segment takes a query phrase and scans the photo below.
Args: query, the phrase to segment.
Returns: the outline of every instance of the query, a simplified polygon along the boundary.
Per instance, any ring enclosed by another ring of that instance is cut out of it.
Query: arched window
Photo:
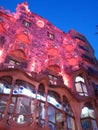
[[[79,95],[84,96],[88,96],[87,88],[85,82],[84,78],[82,76],[78,75],[75,79],[75,83],[76,93],[77,91]]]
[[[98,129],[97,127],[95,114],[94,109],[93,109],[91,104],[90,103],[86,103],[82,109],[81,114],[81,118],[82,128],[83,130],[87,129],[91,130],[92,129],[93,130]]]
[[[31,84],[24,81],[18,80],[16,80],[16,82],[14,86],[12,100],[11,105],[12,103],[14,107],[14,111],[12,113],[13,117],[12,115],[14,121],[19,124],[26,124],[24,123],[32,122],[33,118],[32,120],[32,115],[34,112],[34,100],[36,96],[35,91],[35,86]]]
[[[63,106],[65,114],[65,116],[67,119],[67,126],[68,130],[76,130],[76,128],[74,116],[70,106],[65,96],[63,96]]]
[[[59,130],[63,130],[64,128],[63,115],[62,111],[62,107],[59,94],[55,93],[57,92],[52,91],[48,91],[48,95],[47,99],[49,104],[48,107],[48,123],[51,130],[57,130],[55,129]]]

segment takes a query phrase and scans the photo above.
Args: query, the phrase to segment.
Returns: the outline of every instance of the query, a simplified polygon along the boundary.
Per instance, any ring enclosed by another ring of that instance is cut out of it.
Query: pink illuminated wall
[[[14,60],[21,62],[26,62],[27,64],[27,70],[30,72],[34,71],[38,73],[47,69],[54,70],[58,75],[62,75],[65,80],[66,84],[68,83],[68,78],[66,78],[68,73],[71,71],[77,70],[81,67],[79,66],[84,63],[84,62],[81,57],[81,53],[82,53],[86,54],[87,53],[83,50],[79,50],[78,46],[81,41],[81,45],[86,46],[91,49],[91,48],[88,43],[82,41],[78,38],[72,36],[74,36],[78,34],[81,37],[81,34],[79,34],[75,31],[73,30],[69,31],[69,33],[65,33],[58,29],[46,20],[43,18],[33,13],[31,13],[26,2],[23,3],[18,5],[16,9],[16,13],[12,13],[8,12],[8,14],[5,14],[5,10],[1,10],[0,23],[0,38],[2,38],[0,42],[0,62],[4,64],[7,55],[11,56]],[[90,55],[93,59],[93,50]],[[3,35],[4,39],[2,37]],[[84,37],[83,35],[82,38]]]

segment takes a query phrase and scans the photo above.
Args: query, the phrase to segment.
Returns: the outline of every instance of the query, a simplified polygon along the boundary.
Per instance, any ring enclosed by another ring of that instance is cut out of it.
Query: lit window
[[[23,115],[19,115],[17,121],[17,123],[21,124],[24,123],[24,116]]]
[[[93,109],[89,106],[84,106],[82,109],[81,114],[81,118],[90,117],[91,117],[95,119],[95,114],[94,109]]]
[[[75,84],[76,90],[79,94],[79,95],[84,96],[88,96],[87,88],[86,87],[84,79],[82,76],[77,76],[75,80]]]
[[[49,80],[51,85],[57,85],[57,77],[56,77],[52,75],[47,75],[49,76]]]
[[[82,76],[77,76],[75,80],[75,82],[83,82],[84,84],[84,78],[80,77]]]
[[[51,32],[47,32],[48,37],[52,40],[54,39],[54,34],[50,33]]]

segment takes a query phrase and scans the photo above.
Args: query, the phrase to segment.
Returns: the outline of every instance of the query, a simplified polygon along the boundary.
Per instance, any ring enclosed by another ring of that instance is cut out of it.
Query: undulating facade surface
[[[64,130],[98,130],[98,62],[94,55],[94,51],[87,40],[83,35],[79,33],[74,30],[70,30],[67,34],[57,28],[45,19],[31,12],[28,8],[28,4],[25,2],[18,5],[15,13],[5,10],[1,6],[0,11],[0,130]]]

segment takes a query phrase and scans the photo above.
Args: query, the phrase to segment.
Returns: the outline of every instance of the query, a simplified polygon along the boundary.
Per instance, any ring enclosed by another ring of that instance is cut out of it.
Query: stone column
[[[63,100],[63,96],[61,96],[61,100],[62,104],[61,103],[62,107],[62,111],[63,117],[62,116],[64,123],[64,130],[67,130],[67,119],[66,114],[64,110],[64,106],[63,103],[64,105]]]
[[[37,124],[36,123],[36,115],[37,103],[37,98],[38,88],[37,87],[35,88],[36,94],[34,101],[34,112],[32,116],[33,116],[33,125]]]
[[[45,107],[46,114],[45,123],[45,127],[49,128],[47,127],[49,127],[48,124],[48,98],[47,100],[48,95],[48,91],[49,90],[45,89],[45,94],[46,98]],[[46,86],[45,88],[47,88]]]
[[[74,101],[71,101],[71,105],[73,106],[73,113],[75,118],[76,130],[82,130],[81,119],[81,112],[82,108],[81,110],[81,105],[78,103]]]
[[[8,121],[8,112],[11,101],[13,92],[13,88],[15,83],[15,79],[12,80],[12,85],[10,86],[11,88],[11,90],[8,98],[6,103],[6,107],[4,113],[4,120],[3,120],[6,124]]]

